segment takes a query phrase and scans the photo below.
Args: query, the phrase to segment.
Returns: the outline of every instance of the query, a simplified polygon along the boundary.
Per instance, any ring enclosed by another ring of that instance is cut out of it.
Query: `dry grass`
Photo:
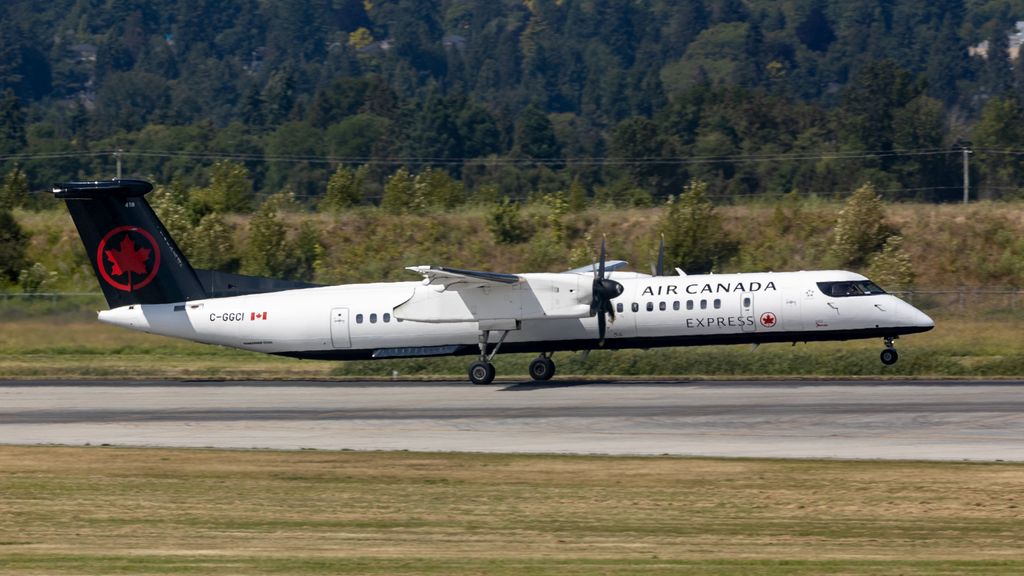
[[[676,572],[686,567],[700,573],[926,573],[939,572],[1017,573],[1024,568],[1024,465],[743,461],[692,459],[185,450],[0,447],[0,573],[357,573],[518,574]]]

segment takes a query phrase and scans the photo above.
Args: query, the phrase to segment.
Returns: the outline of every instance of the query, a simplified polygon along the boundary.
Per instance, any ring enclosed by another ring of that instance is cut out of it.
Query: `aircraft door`
[[[754,316],[753,305],[753,293],[743,293],[741,296],[741,315],[743,320],[742,324],[742,332],[751,332],[756,331],[756,320]]]
[[[334,348],[351,348],[349,320],[349,308],[333,308],[331,314],[331,332],[332,344]]]

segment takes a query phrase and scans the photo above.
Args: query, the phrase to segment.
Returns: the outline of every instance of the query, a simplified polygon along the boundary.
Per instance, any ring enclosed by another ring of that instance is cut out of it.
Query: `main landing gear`
[[[477,361],[472,363],[469,368],[469,377],[472,383],[478,385],[483,385],[490,384],[494,379],[496,375],[496,370],[491,362],[508,334],[509,330],[504,330],[494,348],[488,355],[487,348],[490,330],[483,330],[479,338],[480,357]]]
[[[894,346],[895,337],[889,336],[884,338],[884,341],[886,348],[881,352],[880,357],[881,362],[885,365],[894,365],[898,360],[899,356],[897,351]]]
[[[529,372],[532,379],[539,381],[546,381],[551,379],[555,373],[555,365],[551,357],[551,353],[543,353],[529,364]]]
[[[490,384],[496,376],[496,371],[492,361],[509,332],[504,330],[493,349],[488,354],[487,350],[489,331],[483,331],[479,337],[480,358],[469,366],[469,377],[472,383],[478,385]],[[537,381],[548,381],[554,376],[556,369],[550,353],[542,353],[528,365],[531,378]]]

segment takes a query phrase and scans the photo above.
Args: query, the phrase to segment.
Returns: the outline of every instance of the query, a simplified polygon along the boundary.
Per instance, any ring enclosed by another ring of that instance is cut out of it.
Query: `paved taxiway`
[[[0,382],[0,444],[95,444],[251,448],[698,455],[740,457],[783,457],[1024,461],[1024,382],[820,381],[776,382],[607,382],[499,383],[480,387],[456,382]]]

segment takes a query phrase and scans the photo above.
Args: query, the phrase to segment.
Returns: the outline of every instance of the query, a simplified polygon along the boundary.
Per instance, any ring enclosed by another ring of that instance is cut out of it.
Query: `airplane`
[[[681,346],[849,340],[882,337],[881,363],[891,365],[899,359],[893,342],[900,336],[932,330],[934,322],[924,313],[859,274],[839,270],[691,275],[664,275],[663,242],[652,274],[624,271],[625,261],[606,261],[604,240],[596,264],[560,273],[499,273],[423,265],[407,268],[422,280],[325,286],[192,268],[144,197],[154,186],[138,179],[56,183],[54,197],[65,200],[110,309],[97,312],[99,321],[143,332],[294,358],[332,360],[383,359],[456,355],[475,355],[467,373],[472,384],[490,384],[496,376],[492,361],[499,351],[538,353],[528,366],[531,378],[543,382],[555,376],[554,352]]]

